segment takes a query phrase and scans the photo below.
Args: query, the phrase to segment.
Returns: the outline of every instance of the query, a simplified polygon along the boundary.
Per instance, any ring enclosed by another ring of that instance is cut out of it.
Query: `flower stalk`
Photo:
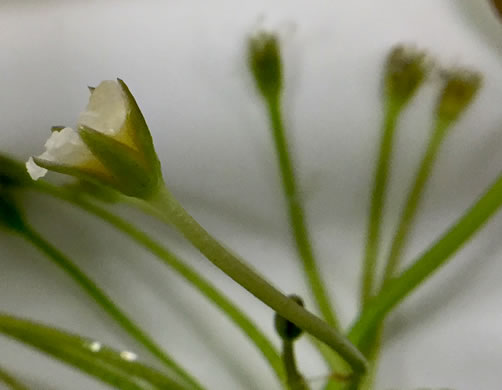
[[[261,32],[249,40],[248,57],[249,66],[257,88],[264,100],[267,110],[273,137],[280,172],[283,191],[286,202],[291,229],[296,249],[302,264],[307,281],[320,312],[327,323],[338,329],[339,323],[324,282],[323,282],[314,253],[305,217],[304,209],[294,170],[293,158],[289,148],[281,108],[283,81],[282,63],[278,38],[273,33]]]
[[[368,304],[351,327],[349,334],[349,338],[356,346],[360,347],[368,342],[368,338],[386,315],[428,278],[449,260],[453,254],[465,244],[498,211],[502,205],[502,174],[494,182],[476,202],[424,253],[398,276],[391,280]]]
[[[396,46],[390,53],[386,61],[384,80],[384,119],[370,203],[370,208],[364,256],[360,298],[363,307],[375,292],[375,271],[380,248],[380,234],[384,208],[384,203],[390,171],[390,165],[397,122],[401,114],[426,78],[428,70],[424,53],[400,46]]]
[[[449,71],[436,107],[436,118],[434,127],[411,188],[409,192],[392,242],[383,277],[384,284],[394,275],[397,270],[412,227],[416,217],[423,194],[443,142],[450,129],[458,120],[460,116],[470,105],[480,87],[481,78],[478,74],[464,70]]]
[[[139,244],[147,249],[166,265],[174,270],[224,313],[242,330],[256,346],[270,365],[281,384],[286,382],[285,372],[278,352],[271,341],[247,315],[226,296],[198,273],[165,247],[128,222],[116,215],[88,200],[83,196],[78,196],[74,193],[52,185],[46,182],[37,182],[33,189],[52,196],[70,203],[96,216],[127,235]]]
[[[218,240],[213,237],[192,217],[172,195],[168,190],[160,191],[157,197],[149,200],[150,206],[164,215],[166,221],[174,226],[209,260],[218,268],[240,285],[280,315],[334,349],[352,368],[355,372],[360,373],[366,371],[366,361],[364,357],[344,336],[314,315],[303,308],[278,290],[255,271],[248,266],[237,256],[223,246]]]
[[[0,366],[0,383],[2,383],[7,386],[8,389],[13,390],[27,390],[29,389],[20,382],[12,375]]]
[[[125,351],[116,351],[97,341],[78,336],[44,325],[9,315],[4,313],[0,313],[0,334],[3,334],[45,353],[65,363],[73,366],[94,377],[119,389],[140,390],[165,389],[180,390],[188,390],[194,388],[181,385],[176,379],[129,358],[129,354]]]
[[[443,142],[450,130],[469,106],[479,90],[481,82],[480,76],[476,73],[462,69],[455,69],[447,72],[443,75],[444,83],[435,108],[435,119],[432,132],[412,185],[408,193],[404,207],[395,233],[391,244],[391,248],[387,259],[381,284],[380,291],[385,288],[387,284],[396,273],[398,269],[415,220],[428,181]],[[380,345],[382,341],[384,326],[383,321],[374,331],[373,336],[369,337],[372,341],[361,350],[368,358],[370,362],[370,369],[361,385],[363,389],[371,387],[374,377],[371,373],[375,372],[378,361]]]
[[[2,157],[2,161],[8,161],[7,170],[0,170],[0,225],[17,234],[31,244],[68,275],[108,314],[128,333],[161,361],[164,365],[182,378],[195,389],[203,390],[203,387],[172,358],[157,345],[146,332],[137,325],[97,286],[95,282],[91,279],[74,263],[65,255],[39,234],[25,219],[14,198],[13,193],[16,189],[22,188],[24,182],[23,175],[16,177],[15,163]]]
[[[32,228],[27,225],[21,236],[44,254],[49,259],[62,269],[66,273],[100,306],[128,333],[136,340],[140,343],[157,358],[169,369],[175,373],[193,388],[201,390],[205,388],[182,367],[167,353],[161,349],[154,340],[127,316],[95,283],[66,256],[46,240],[37,232]]]
[[[311,390],[298,368],[294,351],[294,342],[301,336],[302,330],[294,324],[277,314],[275,314],[274,323],[276,331],[282,340],[283,346],[283,350],[282,357],[286,373],[289,390]],[[303,301],[298,295],[291,295],[290,298],[303,307]]]
[[[385,110],[382,136],[380,142],[379,155],[376,167],[374,182],[371,197],[369,219],[367,231],[367,239],[365,248],[362,277],[361,292],[360,296],[361,300],[361,305],[364,306],[374,292],[374,281],[376,266],[380,245],[380,232],[384,206],[384,200],[389,174],[389,167],[397,121],[401,112],[401,106],[397,106],[389,102]]]

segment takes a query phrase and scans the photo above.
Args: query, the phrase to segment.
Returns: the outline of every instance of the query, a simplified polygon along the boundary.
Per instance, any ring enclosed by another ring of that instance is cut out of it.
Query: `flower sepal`
[[[121,142],[117,141],[113,138],[91,128],[81,125],[79,128],[79,134],[81,138],[93,154],[105,168],[109,174],[101,179],[109,184],[113,187],[128,196],[146,199],[155,194],[158,190],[162,182],[161,176],[156,172],[152,172],[151,168],[140,153]]]
[[[160,162],[154,147],[153,140],[149,128],[143,115],[134,97],[123,80],[117,79],[127,102],[127,105],[129,109],[124,125],[131,134],[134,144],[143,157],[146,166],[159,177],[162,177]]]

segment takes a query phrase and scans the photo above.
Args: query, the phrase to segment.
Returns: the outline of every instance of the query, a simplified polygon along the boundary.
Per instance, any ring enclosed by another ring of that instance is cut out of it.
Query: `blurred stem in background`
[[[425,62],[425,53],[401,46],[397,46],[390,53],[385,64],[383,88],[384,104],[384,116],[383,125],[371,196],[369,216],[364,257],[360,297],[362,308],[375,292],[375,275],[380,246],[380,234],[383,216],[385,198],[390,169],[395,132],[398,119],[426,78],[428,73],[428,68]]]
[[[15,199],[13,192],[13,186],[19,185],[26,181],[23,177],[12,176],[14,172],[19,172],[15,164],[9,164],[8,160],[1,159],[5,165],[0,173],[0,225],[12,233],[16,233],[40,251],[50,260],[59,267],[67,274],[128,333],[163,363],[166,367],[174,372],[194,389],[203,390],[204,388],[170,356],[157,345],[153,339],[137,325],[97,286],[95,282],[91,279],[75,264],[27,223]]]
[[[143,330],[122,311],[95,283],[66,256],[46,240],[36,231],[27,225],[21,234],[24,238],[43,253],[66,273],[85,290],[88,295],[100,306],[128,333],[156,357],[170,370],[178,375],[194,389],[203,390],[203,386],[165,351]]]
[[[293,159],[290,152],[282,115],[281,104],[281,98],[283,86],[282,63],[278,38],[274,34],[262,32],[249,39],[248,56],[249,65],[257,87],[266,105],[278,161],[282,185],[289,217],[290,225],[298,254],[303,266],[304,274],[321,314],[328,324],[339,329],[339,323],[334,308],[330,301],[328,292],[320,274],[317,262],[314,255],[309,232],[305,218],[305,214],[300,193],[295,175]]]
[[[502,174],[494,182],[476,202],[427,250],[415,261],[398,276],[389,281],[385,288],[372,299],[353,324],[349,333],[349,337],[356,345],[360,347],[368,343],[368,338],[388,313],[436,271],[482,227],[502,206]]]
[[[458,120],[460,116],[468,107],[474,98],[480,86],[481,79],[479,75],[465,70],[454,70],[445,75],[446,79],[437,104],[435,123],[424,154],[421,161],[413,183],[407,197],[398,225],[393,238],[390,251],[387,260],[382,283],[386,283],[397,271],[414,222],[427,184],[442,144],[449,130]]]
[[[367,240],[365,249],[364,262],[361,287],[361,306],[365,305],[373,293],[377,259],[378,258],[380,243],[380,233],[384,204],[384,200],[389,173],[389,167],[397,121],[401,113],[403,106],[390,103],[386,104],[383,129],[380,144],[379,156],[377,162],[372,194],[367,232]]]
[[[403,210],[395,233],[392,242],[380,288],[380,292],[384,289],[399,268],[404,250],[411,233],[424,192],[442,144],[451,127],[457,122],[461,115],[469,106],[480,88],[481,78],[478,74],[466,70],[456,69],[445,73],[445,81],[435,109],[435,119],[432,131],[427,146],[412,184],[407,196]],[[369,359],[372,367],[369,371],[362,388],[370,390],[374,381],[373,375],[376,371],[384,327],[382,322],[375,331],[372,343],[363,351]]]
[[[0,366],[0,384],[3,383],[8,389],[13,390],[30,390],[20,382],[12,375]]]
[[[129,352],[118,352],[97,341],[61,331],[57,329],[0,312],[0,333],[32,347],[53,357],[121,390],[152,390],[156,389],[189,390],[194,388],[182,385],[174,379],[158,371],[136,361]]]

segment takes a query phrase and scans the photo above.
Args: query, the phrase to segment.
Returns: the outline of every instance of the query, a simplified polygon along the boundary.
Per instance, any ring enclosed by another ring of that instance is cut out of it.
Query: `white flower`
[[[129,137],[121,132],[128,114],[127,101],[119,83],[115,81],[103,81],[92,93],[85,111],[81,113],[77,123],[78,128],[85,126],[112,137],[116,137],[123,141],[127,141]],[[98,161],[76,131],[69,127],[67,127],[59,131],[54,131],[45,144],[46,151],[37,157],[38,159],[67,166],[93,166],[100,165]],[[48,170],[40,166],[30,157],[26,164],[27,171],[35,181],[44,176]]]
[[[36,180],[44,176],[48,170],[70,175],[82,180],[97,182],[112,188],[126,195],[145,199],[157,192],[163,182],[160,166],[148,127],[134,98],[122,80],[115,81],[103,81],[92,92],[86,109],[78,118],[76,131],[68,126],[59,131],[54,131],[46,143],[44,153],[27,161],[26,168],[31,177]]]

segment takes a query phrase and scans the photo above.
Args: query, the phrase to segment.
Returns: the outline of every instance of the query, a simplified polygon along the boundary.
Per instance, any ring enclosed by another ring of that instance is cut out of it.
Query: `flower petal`
[[[88,127],[105,134],[111,136],[117,135],[123,127],[128,111],[128,105],[121,87],[116,81],[102,81],[94,90],[91,95],[86,110],[80,115],[77,127],[84,126]]]
[[[48,170],[37,165],[34,161],[32,157],[30,157],[26,163],[26,168],[29,174],[33,180],[37,180],[46,175],[47,171]]]
[[[70,128],[66,127],[60,131],[53,131],[45,144],[46,151],[39,156],[40,159],[64,165],[82,165],[87,164],[90,160],[95,160],[90,151],[81,139],[77,132]],[[41,167],[30,157],[26,164],[27,171],[34,180],[41,178],[47,173],[47,169]]]

